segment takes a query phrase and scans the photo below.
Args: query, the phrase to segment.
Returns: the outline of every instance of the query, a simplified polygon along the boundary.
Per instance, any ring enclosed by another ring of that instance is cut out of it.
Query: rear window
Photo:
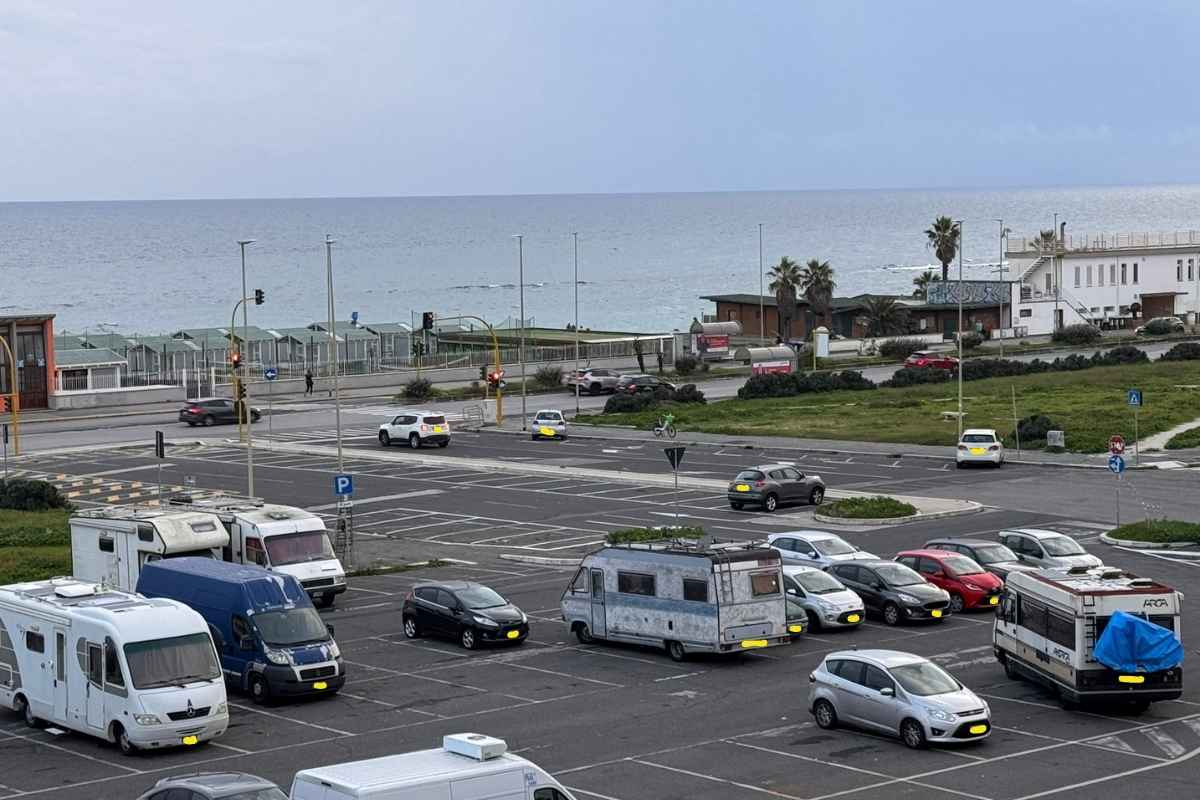
[[[735,478],[736,481],[756,481],[764,479],[764,475],[762,472],[755,470],[745,470],[740,472],[739,472]]]
[[[764,573],[754,574],[750,575],[751,591],[752,595],[756,597],[775,595],[780,591],[778,575],[773,573]]]
[[[440,425],[446,423],[445,416],[428,416],[424,418],[425,424]]]
[[[990,444],[995,442],[995,437],[990,434],[965,434],[962,439],[963,442],[970,443],[986,443]]]

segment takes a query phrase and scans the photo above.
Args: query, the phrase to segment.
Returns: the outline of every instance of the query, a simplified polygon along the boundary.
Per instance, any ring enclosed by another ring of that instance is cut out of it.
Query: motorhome
[[[542,769],[526,759],[508,752],[504,740],[472,733],[444,736],[441,748],[302,770],[295,775],[290,792],[291,800],[426,800],[430,798],[486,798],[490,800],[574,800],[569,791]]]
[[[223,560],[235,563],[253,564],[274,571],[295,576],[317,606],[331,606],[337,595],[346,591],[345,569],[333,551],[325,524],[319,516],[300,508],[266,503],[261,500],[221,496],[198,499],[185,496],[171,500],[172,506],[217,514],[230,538],[221,551]]]
[[[1182,695],[1183,668],[1178,665],[1159,670],[1129,674],[1111,669],[1095,659],[1095,648],[1114,614],[1122,610],[1172,632],[1177,640],[1181,637],[1181,594],[1169,586],[1113,568],[1090,569],[1079,567],[1069,570],[1020,571],[1009,574],[993,630],[994,653],[1010,678],[1022,678],[1043,684],[1058,694],[1063,703],[1069,705],[1092,699],[1125,702],[1143,710],[1153,701],[1176,699]]]
[[[663,647],[674,660],[682,660],[691,652],[732,653],[789,643],[780,554],[769,547],[739,544],[699,545],[680,541],[668,544],[607,546],[587,556],[561,597],[562,618],[580,641],[607,640]]]
[[[150,599],[69,577],[0,587],[0,704],[21,714],[31,728],[48,723],[115,742],[123,752],[199,744],[223,735],[228,725],[227,697],[216,652],[203,618],[183,604],[163,599]]]

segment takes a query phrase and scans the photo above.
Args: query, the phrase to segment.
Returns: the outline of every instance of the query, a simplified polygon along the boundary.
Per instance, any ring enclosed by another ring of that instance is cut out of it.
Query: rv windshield
[[[1045,549],[1050,555],[1056,556],[1084,555],[1086,552],[1076,541],[1066,536],[1043,539],[1041,542]]]
[[[272,611],[255,614],[253,619],[264,641],[268,644],[283,646],[294,645],[307,642],[324,641],[328,639],[328,631],[314,608],[291,608],[285,611]]]
[[[130,643],[124,646],[124,653],[134,687],[138,689],[147,689],[188,683],[203,680],[214,680],[222,677],[210,636],[205,632],[178,637]]]
[[[792,576],[808,593],[819,595],[832,593],[845,590],[845,586],[832,576],[822,571],[813,570],[796,574]]]
[[[318,530],[288,534],[268,535],[265,539],[265,545],[270,563],[275,566],[279,566],[316,561],[334,559],[334,555],[325,531]]]

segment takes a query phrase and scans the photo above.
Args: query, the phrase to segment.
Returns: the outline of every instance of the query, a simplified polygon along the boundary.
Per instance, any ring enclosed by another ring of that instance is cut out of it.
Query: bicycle
[[[673,423],[673,415],[667,415],[660,418],[654,426],[653,431],[655,436],[661,438],[665,433],[667,437],[673,439],[676,435],[676,429]]]

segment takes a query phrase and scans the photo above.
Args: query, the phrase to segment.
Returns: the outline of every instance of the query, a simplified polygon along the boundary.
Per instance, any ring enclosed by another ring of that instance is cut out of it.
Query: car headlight
[[[480,625],[486,627],[499,627],[499,623],[489,618],[478,615],[474,615],[473,620]]]
[[[957,718],[954,714],[944,710],[933,708],[930,708],[926,710],[930,718],[944,722],[951,723],[955,722]]]
[[[340,650],[336,642],[330,641],[328,647],[329,657],[332,659],[336,659],[340,657]]]
[[[157,715],[151,714],[135,714],[134,717],[136,724],[147,726],[161,724],[161,720]]]
[[[216,713],[218,715],[228,714],[228,706],[226,702],[222,702],[217,706]]]
[[[917,597],[904,593],[900,593],[896,596],[904,603],[910,605],[920,605],[921,601]]]
[[[277,665],[289,665],[292,661],[291,655],[286,651],[267,648],[265,652],[267,660]]]
[[[984,590],[980,587],[970,583],[964,582],[963,585],[967,590],[977,592]]]

